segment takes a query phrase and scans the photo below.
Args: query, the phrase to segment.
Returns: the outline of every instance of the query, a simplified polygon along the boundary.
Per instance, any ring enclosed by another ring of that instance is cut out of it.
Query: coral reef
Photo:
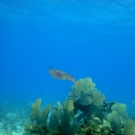
[[[32,105],[32,109],[30,117],[30,122],[25,126],[26,135],[81,135],[134,135],[135,133],[135,124],[133,120],[130,117],[130,120],[126,111],[126,105],[124,104],[119,103],[115,102],[106,102],[105,99],[105,95],[100,93],[95,87],[95,83],[92,82],[91,78],[87,78],[85,79],[80,79],[78,82],[79,85],[75,85],[71,87],[71,91],[67,100],[66,100],[64,104],[61,104],[58,100],[57,105],[58,106],[53,106],[52,109],[51,113],[49,115],[50,109],[50,105],[48,105],[44,108],[42,112],[40,112],[40,109],[41,99],[37,99],[35,103]]]

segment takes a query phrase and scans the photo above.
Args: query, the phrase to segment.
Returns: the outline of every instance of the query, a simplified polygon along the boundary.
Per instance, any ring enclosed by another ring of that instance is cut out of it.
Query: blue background
[[[91,77],[96,86],[102,93],[106,95],[107,101],[114,101],[116,100],[131,105],[132,100],[135,100],[135,16],[135,2],[131,0],[129,3],[127,0],[121,1],[116,0],[110,1],[100,1],[92,0],[94,1],[68,0],[63,1],[57,0],[43,0],[39,1],[33,0],[25,1],[17,1],[19,0],[9,1],[1,0],[0,3],[0,99],[2,102],[6,101],[18,103],[25,102],[34,101],[38,98],[42,98],[45,103],[55,104],[58,100],[64,102],[68,94],[73,83],[69,81],[61,81],[51,77],[48,72],[48,68],[52,66],[56,69],[65,71],[77,79],[82,78]]]

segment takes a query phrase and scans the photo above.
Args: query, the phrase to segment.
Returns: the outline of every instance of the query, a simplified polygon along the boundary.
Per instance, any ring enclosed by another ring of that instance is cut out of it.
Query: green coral
[[[123,131],[123,135],[134,135],[135,133],[135,124],[133,120],[131,119],[130,119],[125,122],[125,126]]]
[[[115,134],[111,133],[111,131],[109,127],[103,127],[103,126],[98,124],[91,120],[86,124],[81,124],[79,127],[79,129],[76,135],[113,135]]]
[[[93,102],[96,106],[97,105],[101,106],[103,103],[104,100],[105,102],[105,95],[104,94],[100,94],[98,91],[94,91],[92,94],[93,99],[92,97],[92,104]]]
[[[36,101],[32,106],[32,110],[30,115],[30,119],[31,121],[38,120],[40,116],[40,109],[41,99],[37,99]]]
[[[59,125],[59,114],[57,108],[53,108],[50,118],[49,126],[51,129],[53,131],[57,130]]]
[[[107,115],[107,121],[109,122],[112,129],[116,134],[125,135],[132,135],[129,133],[133,133],[135,131],[134,128],[131,127],[135,127],[134,125],[135,125],[133,121],[131,120],[127,120],[128,116],[128,114],[126,112],[126,106],[125,104],[117,103],[113,105],[112,108],[113,111]],[[122,131],[122,127],[124,127],[123,132]],[[124,125],[125,122],[125,127]]]
[[[105,95],[104,94],[100,94],[100,91],[99,93],[98,89],[95,88],[95,83],[93,83],[91,78],[87,78],[83,79],[79,79],[78,84],[80,85],[75,85],[71,87],[71,92],[69,93],[69,97],[73,99],[74,101],[76,98],[79,99],[77,98],[81,99],[81,103],[84,105],[92,104],[92,103],[96,105],[102,105],[105,99]]]
[[[104,109],[103,104],[105,100],[105,96],[104,94],[100,94],[100,92],[94,87],[96,86],[95,83],[93,83],[91,78],[87,78],[83,79],[79,79],[78,84],[80,85],[75,85],[71,87],[71,92],[69,94],[69,98],[73,100],[74,102],[74,114],[76,115],[78,112],[79,109],[82,113],[77,116],[77,120],[80,121],[84,118],[88,119],[89,120],[93,118],[94,117],[98,117],[102,120],[104,117],[105,113]]]
[[[40,112],[40,109],[41,99],[37,99],[35,103],[32,105],[32,109],[31,113],[30,118],[31,121],[35,121],[39,124],[46,124],[47,122],[48,114],[50,109],[50,105],[48,105],[44,108],[42,112]]]
[[[62,132],[61,132],[57,130],[58,131],[55,131],[49,135],[63,135]]]
[[[50,105],[48,105],[41,111],[40,112],[41,99],[37,99],[35,103],[32,105],[32,109],[30,117],[30,123],[26,125],[25,130],[28,135],[62,135],[134,135],[135,133],[135,124],[133,120],[132,119],[128,119],[128,115],[126,112],[126,106],[127,105],[114,102],[104,102],[105,100],[105,95],[100,93],[95,87],[95,83],[93,83],[91,78],[87,78],[83,79],[80,79],[78,82],[79,85],[75,85],[71,87],[71,92],[69,93],[69,97],[64,104],[61,104],[58,100],[57,105],[57,107],[53,107],[52,110],[50,117],[48,117],[48,114],[50,110]],[[82,123],[84,123],[79,126],[78,122]],[[78,112],[81,111],[82,113]]]
[[[113,111],[107,115],[107,121],[109,122],[112,129],[116,134],[120,134],[121,133],[122,123],[121,124],[122,119],[119,115],[118,117],[118,113],[115,111]]]
[[[32,106],[32,110],[30,115],[30,119],[31,123],[27,124],[25,127],[25,131],[26,131],[28,135],[34,134],[41,135],[45,135],[49,133],[50,131],[49,127],[47,125],[48,114],[50,109],[50,105],[48,105],[44,108],[42,112],[40,112],[41,99],[37,99],[36,101]]]
[[[39,124],[41,125],[33,124],[35,125],[28,124],[27,126],[26,124],[25,130],[27,133],[27,135],[33,135],[31,134],[42,135],[46,135],[50,133],[50,129],[44,124]]]
[[[65,135],[75,135],[76,131],[77,133],[78,127],[77,125],[73,125],[71,124],[73,117],[73,101],[68,99],[67,99],[64,105],[63,106],[59,103],[61,102],[57,102],[58,108],[54,108],[51,115],[49,125],[52,131],[58,129],[58,126],[60,130],[61,128],[61,132]]]
[[[89,97],[85,95],[85,93],[90,94],[95,90],[95,84],[93,83],[91,78],[86,78],[84,79],[79,79],[78,84],[80,85],[75,85],[71,87],[71,93],[70,91],[69,96],[73,98],[73,99],[77,98],[81,98],[81,102],[84,104],[91,104],[92,102],[90,97],[89,99]]]
[[[120,116],[126,119],[128,118],[128,114],[126,112],[126,105],[125,104],[117,103],[112,106],[112,110],[116,111],[118,115],[119,116]]]

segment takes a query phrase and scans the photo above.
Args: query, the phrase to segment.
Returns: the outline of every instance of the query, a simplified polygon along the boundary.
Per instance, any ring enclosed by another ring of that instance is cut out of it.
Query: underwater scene
[[[135,0],[46,0],[0,0],[0,135],[135,135]]]

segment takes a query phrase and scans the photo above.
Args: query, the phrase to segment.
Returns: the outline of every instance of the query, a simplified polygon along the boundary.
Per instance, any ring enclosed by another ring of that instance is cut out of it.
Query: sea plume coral
[[[44,110],[40,112],[40,109],[41,99],[37,99],[35,102],[34,104],[33,102],[32,109],[30,116],[30,123],[25,126],[25,131],[26,131],[28,135],[35,134],[44,135],[49,133],[50,131],[50,130],[47,125],[48,116],[50,109],[50,105],[48,105],[43,109]]]
[[[35,102],[35,103],[32,104],[32,110],[30,115],[30,119],[31,121],[38,120],[40,116],[40,109],[41,99],[37,99]]]
[[[31,121],[35,121],[39,123],[40,124],[45,124],[47,122],[48,114],[50,109],[50,105],[48,105],[44,108],[42,112],[40,112],[40,109],[41,99],[37,99],[35,103],[32,105],[32,109],[31,113],[30,118]]]
[[[65,105],[61,105],[61,104],[58,100],[57,105],[58,107],[57,108],[53,108],[52,113],[50,118],[49,127],[50,127],[52,131],[59,129],[64,135],[75,135],[75,134],[78,130],[78,126],[74,124],[74,125],[71,124],[73,116],[73,101],[68,99],[67,99],[65,103],[63,104]]]

